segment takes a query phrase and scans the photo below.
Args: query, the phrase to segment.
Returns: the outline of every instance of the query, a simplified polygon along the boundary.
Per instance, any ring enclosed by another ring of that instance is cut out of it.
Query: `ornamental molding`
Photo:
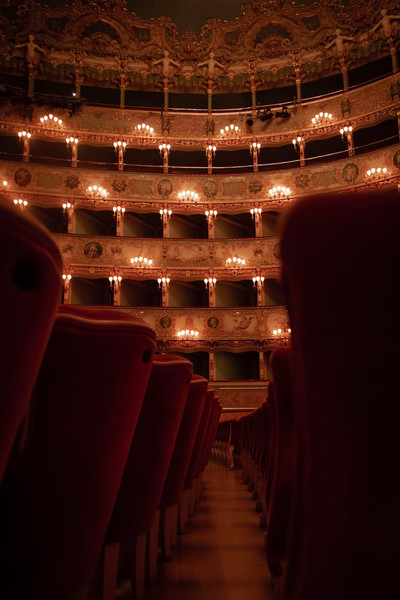
[[[292,82],[299,72],[304,81],[337,71],[345,60],[347,64],[362,64],[388,53],[388,46],[394,47],[398,39],[397,21],[391,21],[389,37],[381,24],[380,11],[384,8],[394,17],[398,12],[398,3],[394,0],[350,0],[345,4],[336,0],[323,0],[307,5],[286,0],[260,0],[243,6],[242,15],[232,20],[209,19],[197,35],[189,28],[180,34],[170,17],[143,19],[127,9],[125,1],[77,0],[65,7],[49,8],[40,2],[27,0],[18,10],[4,11],[1,22],[0,49],[4,68],[23,71],[26,65],[42,77],[61,77],[65,80],[77,80],[94,84],[99,81],[156,90],[161,88],[163,79],[169,78],[172,90],[205,89],[210,79],[216,91],[247,90],[253,81],[257,87],[268,87],[269,82]],[[27,54],[25,45],[30,33],[39,49]],[[345,37],[344,43],[338,39],[338,28]],[[167,65],[162,59],[165,52],[169,52]]]

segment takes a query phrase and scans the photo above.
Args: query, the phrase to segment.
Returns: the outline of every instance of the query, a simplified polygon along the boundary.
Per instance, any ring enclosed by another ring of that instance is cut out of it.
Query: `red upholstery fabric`
[[[160,504],[164,507],[173,506],[177,504],[183,488],[184,481],[189,464],[198,429],[201,416],[203,409],[208,384],[208,380],[194,373],[190,386],[187,401],[179,429],[166,479]]]
[[[62,262],[58,248],[46,230],[37,222],[30,218],[14,207],[9,200],[0,199],[0,250],[1,254],[0,275],[2,290],[0,297],[0,336],[2,347],[0,366],[0,482],[23,416],[29,404],[32,391],[52,328],[61,289]]]
[[[217,399],[215,397],[213,392],[212,395],[212,411],[210,419],[210,423],[206,441],[205,440],[204,449],[202,453],[201,460],[200,470],[203,471],[207,464],[211,453],[211,449],[214,442],[216,438],[216,433],[222,409]]]
[[[188,468],[186,474],[183,489],[188,490],[191,488],[194,480],[198,475],[198,468],[204,441],[206,435],[208,422],[212,406],[212,394],[206,392],[205,393],[205,400],[199,425]]]
[[[90,319],[83,316],[84,308],[79,309],[81,314],[68,313],[64,306],[62,313],[56,319],[34,390],[31,433],[23,453],[10,462],[0,492],[0,595],[5,600],[62,600],[88,583],[93,575],[121,480],[150,372],[155,346],[155,334],[146,324],[126,313],[113,320]]]
[[[119,492],[107,534],[107,542],[131,541],[136,537],[149,531],[156,511],[159,505],[175,442],[187,399],[192,373],[192,363],[183,357],[172,355],[155,355],[150,378]]]
[[[289,211],[283,229],[281,247],[283,275],[292,327],[294,416],[298,420],[300,449],[299,480],[296,492],[296,521],[292,531],[288,567],[288,578],[283,596],[285,600],[355,600],[393,600],[400,597],[399,543],[400,535],[400,344],[400,288],[398,275],[400,260],[400,203],[398,193],[377,193],[318,196],[300,201]]]
[[[277,411],[276,422],[276,448],[274,466],[274,474],[270,499],[268,505],[266,543],[267,558],[270,570],[273,575],[278,576],[282,575],[282,563],[287,557],[287,540],[293,495],[296,484],[295,478],[297,470],[297,449],[295,441],[295,433],[293,419],[293,401],[291,387],[291,358],[292,354],[290,348],[281,348],[274,351],[271,358],[271,364],[275,387],[275,394]]]

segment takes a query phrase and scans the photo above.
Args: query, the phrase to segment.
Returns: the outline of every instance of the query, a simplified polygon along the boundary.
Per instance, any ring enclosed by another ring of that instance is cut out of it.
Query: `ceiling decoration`
[[[281,85],[293,82],[297,70],[305,80],[340,71],[340,63],[345,59],[347,68],[389,54],[389,44],[397,41],[400,21],[395,19],[397,2],[385,2],[381,0],[322,0],[318,1],[260,0],[243,6],[240,16],[229,19],[212,18],[199,28],[200,12],[193,9],[193,22],[199,33],[189,26],[180,33],[170,15],[143,19],[131,10],[135,4],[144,11],[144,2],[73,0],[69,2],[48,1],[49,6],[30,0],[3,0],[0,21],[0,66],[22,70],[26,67],[28,35],[32,35],[36,46],[32,55],[38,73],[73,79],[78,68],[83,79],[101,81],[111,84],[123,74],[128,86],[158,90],[162,87],[163,77],[168,76],[171,87],[178,91],[204,91],[212,78],[215,91],[248,88],[251,75],[259,87],[268,87],[268,82],[277,82]],[[392,33],[390,40],[385,33],[381,13],[383,7],[387,9]],[[240,13],[236,0],[228,15]],[[159,13],[166,8],[165,3],[155,2]],[[212,4],[206,0],[203,18]]]

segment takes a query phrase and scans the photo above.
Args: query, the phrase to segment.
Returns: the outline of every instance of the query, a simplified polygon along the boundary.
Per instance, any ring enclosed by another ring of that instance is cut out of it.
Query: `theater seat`
[[[155,333],[144,323],[124,312],[105,319],[95,318],[89,309],[85,318],[83,306],[77,313],[64,307],[56,319],[33,393],[31,417],[25,448],[20,455],[12,458],[0,489],[0,597],[5,600],[64,600],[83,589],[93,576],[117,494],[150,373],[155,346]]]
[[[0,367],[0,483],[24,414],[28,408],[33,387],[46,347],[50,335],[61,290],[62,263],[59,250],[47,231],[37,222],[22,213],[11,204],[10,200],[0,199],[0,251],[1,255],[0,274],[2,285],[2,292],[0,296],[0,336],[2,347]],[[24,443],[22,431],[17,443],[17,452]]]
[[[291,533],[287,578],[283,596],[284,600],[352,600],[393,600],[400,597],[399,541],[400,537],[400,343],[400,238],[399,234],[400,204],[398,193],[376,193],[317,196],[299,201],[290,209],[284,222],[281,241],[282,273],[292,328],[294,417],[298,419],[300,460],[296,493],[296,518]]]
[[[119,545],[123,544],[123,551],[130,570],[127,574],[131,577],[133,594],[138,598],[143,596],[146,536],[150,536],[151,528],[158,509],[178,430],[184,410],[191,380],[193,368],[191,361],[179,356],[162,354],[154,357],[151,374],[118,495],[107,533],[104,556],[103,589],[103,600],[114,598],[116,588]],[[154,529],[158,535],[158,524],[154,523]]]
[[[186,404],[177,436],[160,503],[160,536],[163,559],[171,559],[171,546],[175,545],[177,533],[178,513],[178,504],[182,491],[187,471],[191,458],[204,405],[208,381],[199,375],[194,374],[191,381]],[[151,570],[154,579],[154,565]]]

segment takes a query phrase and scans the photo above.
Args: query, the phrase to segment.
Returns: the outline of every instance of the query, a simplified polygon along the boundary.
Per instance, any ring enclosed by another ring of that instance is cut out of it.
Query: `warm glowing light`
[[[262,209],[260,208],[254,207],[256,208],[252,208],[251,207],[250,212],[253,219],[255,215],[261,215],[262,213]]]
[[[135,257],[130,259],[132,266],[143,267],[150,266],[153,264],[153,260],[146,257],[138,256]]]
[[[177,332],[177,334],[178,338],[183,339],[181,338],[188,339],[193,339],[198,337],[199,336],[199,332],[196,330],[191,330],[185,329],[187,330],[181,330]]]
[[[240,266],[244,266],[246,263],[245,259],[239,258],[241,257],[233,256],[235,257],[230,257],[227,259],[226,260],[226,265],[230,267]]]
[[[66,140],[67,145],[75,146],[77,145],[79,141],[77,137],[70,136],[72,137],[67,137]]]
[[[18,135],[20,139],[30,139],[31,137],[31,133],[24,130],[18,132]]]
[[[142,124],[138,124],[135,128],[136,132],[142,136],[151,137],[154,133],[154,128],[145,123],[140,123]]]
[[[223,137],[228,138],[237,136],[240,134],[240,130],[239,126],[232,124],[228,125],[224,126],[226,127],[220,129],[220,133]]]
[[[28,205],[28,201],[27,200],[19,199],[14,199],[13,202],[16,206],[18,206],[22,209],[26,207]]]
[[[291,189],[287,187],[278,185],[280,186],[274,186],[273,188],[269,189],[269,194],[271,198],[281,198],[279,199],[288,198],[291,194]]]
[[[178,197],[180,200],[187,201],[198,201],[199,197],[198,193],[195,192],[190,190],[185,190],[178,193]]]
[[[62,119],[59,118],[51,113],[40,118],[40,121],[42,125],[47,125],[61,127],[63,123]]]
[[[371,180],[375,180],[384,178],[388,173],[388,169],[385,167],[376,167],[378,168],[373,167],[373,168],[367,170],[366,173],[366,177]]]
[[[101,186],[93,185],[94,186],[89,186],[87,189],[87,194],[90,196],[97,198],[106,198],[108,194],[107,190]]]
[[[315,126],[320,127],[328,125],[331,123],[333,117],[331,113],[321,111],[321,112],[317,113],[312,119],[312,124]]]
[[[216,218],[218,213],[217,210],[211,209],[205,211],[205,215],[208,220],[211,220]]]

